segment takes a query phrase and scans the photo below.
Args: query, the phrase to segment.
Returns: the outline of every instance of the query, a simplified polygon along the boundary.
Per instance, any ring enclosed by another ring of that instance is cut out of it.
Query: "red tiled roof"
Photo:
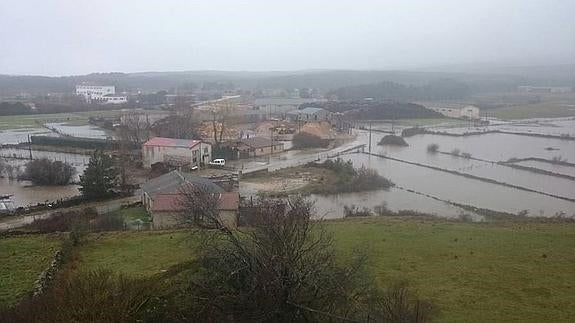
[[[153,201],[152,210],[154,212],[175,212],[182,211],[184,207],[180,199],[182,195],[178,193],[169,193],[165,194],[160,194],[156,195]],[[214,193],[220,195],[218,210],[238,210],[239,206],[239,193],[235,192],[228,192],[224,193]]]
[[[198,140],[176,139],[174,138],[154,137],[146,142],[143,146],[154,146],[171,147],[192,148],[197,145],[202,141]]]

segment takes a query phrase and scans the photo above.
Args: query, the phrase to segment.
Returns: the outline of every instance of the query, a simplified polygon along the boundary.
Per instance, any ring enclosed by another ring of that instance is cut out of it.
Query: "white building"
[[[211,144],[197,140],[176,139],[172,138],[154,137],[142,145],[143,166],[150,169],[153,164],[160,163],[164,163],[173,166],[185,166],[189,167],[200,166],[211,161]]]
[[[83,96],[86,102],[90,103],[111,104],[121,104],[127,102],[127,96],[117,95],[115,93],[115,86],[110,86],[88,85],[82,84],[80,85],[76,85],[76,95]]]
[[[121,104],[129,102],[127,96],[115,95],[113,95],[109,94],[111,95],[106,95],[102,97],[97,99],[92,99],[97,102],[95,103],[110,104]]]
[[[454,118],[476,119],[480,119],[480,111],[478,107],[473,106],[469,105],[464,107],[430,107],[428,108],[443,115],[447,117]]]

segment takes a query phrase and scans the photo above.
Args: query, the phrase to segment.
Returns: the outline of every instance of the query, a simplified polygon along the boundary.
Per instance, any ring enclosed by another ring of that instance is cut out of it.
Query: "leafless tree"
[[[260,200],[255,212],[252,226],[244,230],[231,229],[218,217],[216,195],[207,193],[200,189],[188,190],[183,200],[189,208],[184,216],[189,223],[212,230],[196,230],[193,234],[203,234],[200,261],[202,267],[207,269],[205,274],[192,280],[189,289],[194,305],[194,315],[203,320],[265,322],[321,321],[354,322],[426,322],[428,311],[404,286],[389,289],[387,294],[374,287],[362,270],[366,257],[359,256],[343,268],[336,263],[331,237],[325,229],[322,221],[312,220],[313,204],[300,197],[283,200]]]
[[[120,131],[122,136],[127,140],[137,145],[142,143],[147,139],[149,135],[150,125],[149,121],[146,115],[133,111],[132,111],[122,116],[122,128]]]

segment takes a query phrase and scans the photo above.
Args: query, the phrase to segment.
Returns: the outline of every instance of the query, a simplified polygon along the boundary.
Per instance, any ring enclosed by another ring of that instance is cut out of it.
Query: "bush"
[[[461,152],[461,157],[465,158],[466,159],[471,159],[472,156],[471,153],[463,152],[462,154]]]
[[[430,153],[437,153],[439,148],[439,145],[435,143],[434,143],[427,145],[427,152]]]
[[[163,309],[163,304],[158,296],[159,283],[151,280],[129,278],[107,271],[96,271],[80,273],[72,278],[68,278],[39,296],[25,300],[10,310],[0,313],[0,321],[5,322],[143,322],[162,321]]]
[[[75,172],[75,170],[70,164],[59,161],[52,161],[46,158],[34,160],[27,163],[23,177],[23,179],[31,180],[35,185],[67,185],[70,181]]]
[[[335,161],[330,159],[321,164],[313,164],[313,166],[329,169],[334,172],[337,177],[337,182],[315,193],[325,193],[323,194],[334,193],[355,192],[381,189],[388,189],[394,185],[390,180],[378,174],[375,170],[369,169],[363,166],[357,169],[353,167],[352,160],[344,161],[338,157]]]
[[[380,145],[385,145],[404,146],[409,146],[405,140],[401,137],[393,135],[388,135],[384,137],[383,137],[379,143],[377,144]]]
[[[455,156],[459,156],[460,154],[460,150],[456,148],[451,151],[451,155]]]
[[[52,214],[49,218],[37,219],[27,226],[26,229],[43,233],[60,232],[71,232],[73,236],[77,235],[81,236],[85,232],[112,231],[124,230],[124,221],[121,216],[112,214],[104,215],[98,215],[94,209],[87,209],[83,211],[77,211],[59,212]]]
[[[293,147],[298,149],[309,148],[323,148],[328,146],[329,142],[322,139],[318,136],[305,132],[300,132],[294,135],[292,142],[293,142]]]
[[[374,215],[369,208],[365,207],[361,209],[358,207],[354,205],[350,206],[345,205],[344,208],[344,217],[365,217],[372,216]]]

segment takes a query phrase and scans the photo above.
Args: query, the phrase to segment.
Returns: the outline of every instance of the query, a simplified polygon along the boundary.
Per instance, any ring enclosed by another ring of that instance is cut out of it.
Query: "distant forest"
[[[398,100],[402,101],[417,100],[437,100],[460,99],[467,97],[472,93],[471,88],[465,83],[449,79],[441,79],[430,82],[423,86],[405,85],[387,81],[378,83],[344,87],[338,89],[328,93],[328,96],[335,96],[340,100],[360,100],[366,98],[371,98],[377,100]]]
[[[401,84],[412,91],[409,95],[415,97],[428,96],[431,88],[437,91],[450,84],[444,80],[465,84],[474,93],[514,91],[518,85],[556,85],[575,86],[575,63],[574,65],[507,69],[500,68],[492,70],[479,69],[472,72],[402,71],[362,71],[340,70],[317,70],[274,72],[236,72],[214,71],[162,72],[128,73],[96,73],[83,75],[60,77],[0,75],[0,96],[13,96],[21,94],[72,93],[77,83],[88,82],[115,85],[118,91],[134,92],[140,90],[147,92],[168,91],[172,89],[185,92],[200,87],[215,87],[225,89],[235,87],[243,90],[313,88],[323,92],[336,91],[348,92],[342,89],[359,86],[363,87],[367,84],[385,84],[389,82]]]
[[[382,102],[361,100],[363,101],[331,101],[325,102],[304,104],[300,108],[311,107],[323,108],[332,112],[337,112],[342,113],[347,117],[357,120],[363,120],[374,119],[378,120],[389,119],[418,118],[442,118],[442,115],[417,104],[388,101]]]

